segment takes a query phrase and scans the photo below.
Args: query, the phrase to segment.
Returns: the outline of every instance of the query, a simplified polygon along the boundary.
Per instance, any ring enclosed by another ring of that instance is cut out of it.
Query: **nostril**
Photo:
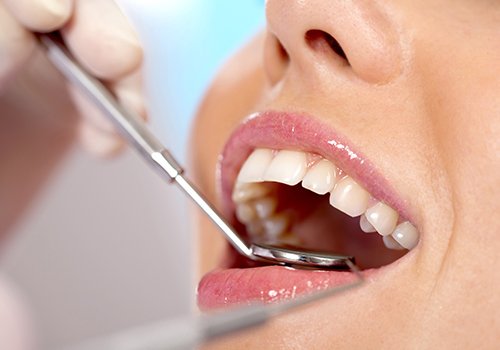
[[[348,62],[347,57],[344,51],[338,41],[330,35],[326,33],[324,33],[324,38],[327,42],[333,51]]]
[[[288,62],[289,60],[289,55],[288,53],[278,38],[274,37],[275,39],[275,44],[276,50],[280,58],[283,62]]]
[[[305,35],[305,40],[308,45],[315,50],[327,51],[330,52],[332,51],[339,57],[349,66],[349,61],[345,53],[340,44],[336,39],[326,32],[319,30],[308,30]]]

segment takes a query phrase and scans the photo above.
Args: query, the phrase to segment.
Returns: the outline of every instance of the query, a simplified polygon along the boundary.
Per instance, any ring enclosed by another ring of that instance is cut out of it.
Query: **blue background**
[[[186,154],[187,137],[193,116],[207,86],[225,59],[261,28],[264,24],[264,0],[240,0],[236,1],[224,0],[201,0],[135,1],[123,1],[127,14],[135,23],[145,47],[146,55],[146,63],[147,91],[152,122],[155,129],[160,130],[165,142],[182,161]]]

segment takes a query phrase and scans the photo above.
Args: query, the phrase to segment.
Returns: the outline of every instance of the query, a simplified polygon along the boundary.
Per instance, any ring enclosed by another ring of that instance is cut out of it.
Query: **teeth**
[[[392,237],[403,247],[410,250],[416,246],[419,238],[419,234],[417,230],[411,223],[407,221],[402,223],[398,225],[392,234]]]
[[[280,236],[284,234],[287,228],[289,223],[289,219],[284,215],[276,215],[269,218],[262,220],[263,227],[266,234],[269,239],[273,240],[277,240]]]
[[[365,190],[350,177],[347,176],[337,183],[337,184],[331,193],[330,198],[330,204],[334,207],[352,217],[358,216],[364,213],[367,209],[370,197],[369,193]]]
[[[404,250],[405,248],[400,245],[392,236],[383,236],[382,238],[385,246],[390,249],[395,250]]]
[[[378,233],[384,236],[390,235],[394,230],[396,226],[398,219],[398,213],[393,209],[382,202],[378,202],[378,203],[371,207],[367,209],[365,215],[369,223],[376,229]]]
[[[298,184],[303,178],[307,169],[307,163],[306,154],[302,152],[286,150],[282,150],[273,158],[269,166],[263,177],[265,181],[272,181],[286,184],[292,186]]]
[[[266,197],[264,198],[258,199],[253,202],[254,210],[260,219],[264,219],[270,217],[274,212],[277,206],[277,202],[276,198],[270,197]]]
[[[412,249],[418,244],[419,234],[416,228],[409,222],[404,222],[398,225],[399,215],[394,209],[381,202],[372,203],[370,194],[361,186],[349,176],[339,179],[340,170],[331,162],[325,159],[320,160],[308,169],[308,154],[304,152],[285,150],[275,151],[268,149],[255,149],[242,166],[233,191],[232,198],[235,203],[235,214],[238,220],[245,225],[249,235],[267,242],[300,242],[294,234],[287,231],[290,225],[290,218],[283,213],[276,213],[278,203],[276,197],[269,193],[273,191],[271,185],[262,183],[267,181],[283,183],[292,186],[296,185],[302,181],[302,186],[307,189],[318,194],[322,195],[330,192],[330,205],[352,217],[361,216],[359,224],[363,232],[378,232],[381,236],[386,247],[390,249]]]
[[[237,183],[233,191],[232,198],[235,203],[242,203],[253,199],[262,197],[269,193],[269,187],[259,183]]]
[[[273,159],[273,155],[272,150],[266,149],[255,149],[245,162],[242,167],[238,176],[237,182],[249,183],[250,182],[259,182],[263,181],[263,176],[266,170]]]
[[[236,208],[235,213],[238,220],[242,223],[247,224],[254,220],[256,217],[256,212],[253,206],[247,203],[241,203],[236,206]]]
[[[257,220],[253,221],[252,221],[246,224],[246,229],[249,235],[253,236],[254,237],[260,236],[262,235],[264,230],[263,226],[261,222]]]
[[[368,233],[376,232],[376,230],[368,220],[365,215],[362,215],[360,218],[360,227],[363,232]]]
[[[329,160],[323,159],[311,168],[307,172],[302,182],[303,187],[321,195],[325,194],[331,191],[334,187],[337,175],[337,169]]]

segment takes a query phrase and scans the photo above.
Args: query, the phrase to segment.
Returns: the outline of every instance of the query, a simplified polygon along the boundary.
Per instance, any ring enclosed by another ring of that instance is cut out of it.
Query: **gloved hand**
[[[119,149],[121,142],[110,125],[94,108],[69,87],[50,66],[38,49],[31,31],[46,32],[60,30],[73,54],[95,76],[104,80],[113,88],[121,101],[144,116],[144,101],[141,94],[140,68],[142,61],[142,51],[137,37],[133,29],[112,0],[0,0],[0,114],[18,118],[29,113],[33,117],[45,109],[51,109],[61,115],[60,119],[79,116],[88,117],[85,123],[78,122],[79,127],[77,131],[79,137],[89,149],[101,154],[108,154]],[[7,111],[6,98],[9,104]]]
[[[67,83],[50,63],[35,41],[32,31],[45,32],[60,30],[73,54],[87,69],[111,87],[123,104],[145,117],[144,100],[142,96],[141,81],[142,50],[137,35],[112,0],[0,0],[0,249],[4,242],[5,234],[29,204],[38,190],[75,140],[80,139],[88,149],[101,155],[108,155],[119,150],[122,143],[110,124],[92,105]],[[21,322],[20,309],[10,293],[5,293],[4,282],[0,280],[0,349],[26,350],[30,343],[26,322]]]
[[[89,71],[109,85],[122,103],[142,116],[146,114],[141,90],[141,78],[142,50],[135,32],[112,0],[0,0],[0,245],[5,232],[32,199],[33,195],[76,139],[80,139],[90,150],[105,156],[118,151],[123,143],[108,120],[57,72],[36,42],[33,31],[44,32],[60,30],[68,46],[75,56]]]

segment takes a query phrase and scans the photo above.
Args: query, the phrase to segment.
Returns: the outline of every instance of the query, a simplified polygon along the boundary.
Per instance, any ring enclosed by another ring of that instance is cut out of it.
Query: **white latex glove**
[[[68,46],[79,61],[94,75],[104,80],[113,88],[122,102],[144,116],[145,110],[141,90],[140,68],[142,61],[142,51],[136,33],[113,1],[109,0],[0,0],[0,115],[6,114],[4,99],[9,92],[18,92],[13,102],[22,106],[13,113],[26,114],[23,109],[26,105],[35,110],[42,108],[41,104],[50,104],[52,108],[64,107],[62,112],[67,116],[80,115],[87,118],[90,123],[81,123],[78,132],[80,138],[90,150],[106,156],[120,148],[121,142],[110,125],[92,105],[82,100],[72,88],[66,89],[65,83],[51,68],[39,51],[31,31],[48,32],[55,30],[61,31]],[[27,98],[30,94],[22,94],[27,91],[40,86],[44,89],[43,93],[32,90],[33,94],[43,95],[43,99]],[[22,88],[15,85],[16,80],[23,80]],[[61,94],[62,90],[67,90],[70,98]]]
[[[141,91],[141,79],[142,50],[136,34],[112,0],[0,0],[0,247],[4,242],[6,233],[32,201],[34,196],[76,139],[80,139],[88,149],[101,155],[109,155],[120,149],[122,142],[104,117],[72,88],[51,65],[35,41],[31,31],[45,32],[60,30],[73,54],[87,69],[111,87],[123,104],[145,117],[144,101]],[[25,324],[19,304],[0,278],[0,349],[25,350],[30,346]]]
[[[135,32],[113,0],[0,0],[0,239],[32,199],[33,195],[76,139],[80,139],[88,149],[101,155],[110,155],[119,150],[123,144],[111,125],[98,110],[67,83],[51,64],[35,41],[32,31],[45,32],[60,30],[73,54],[87,69],[111,87],[123,104],[145,117],[146,113],[141,84],[142,49]]]

